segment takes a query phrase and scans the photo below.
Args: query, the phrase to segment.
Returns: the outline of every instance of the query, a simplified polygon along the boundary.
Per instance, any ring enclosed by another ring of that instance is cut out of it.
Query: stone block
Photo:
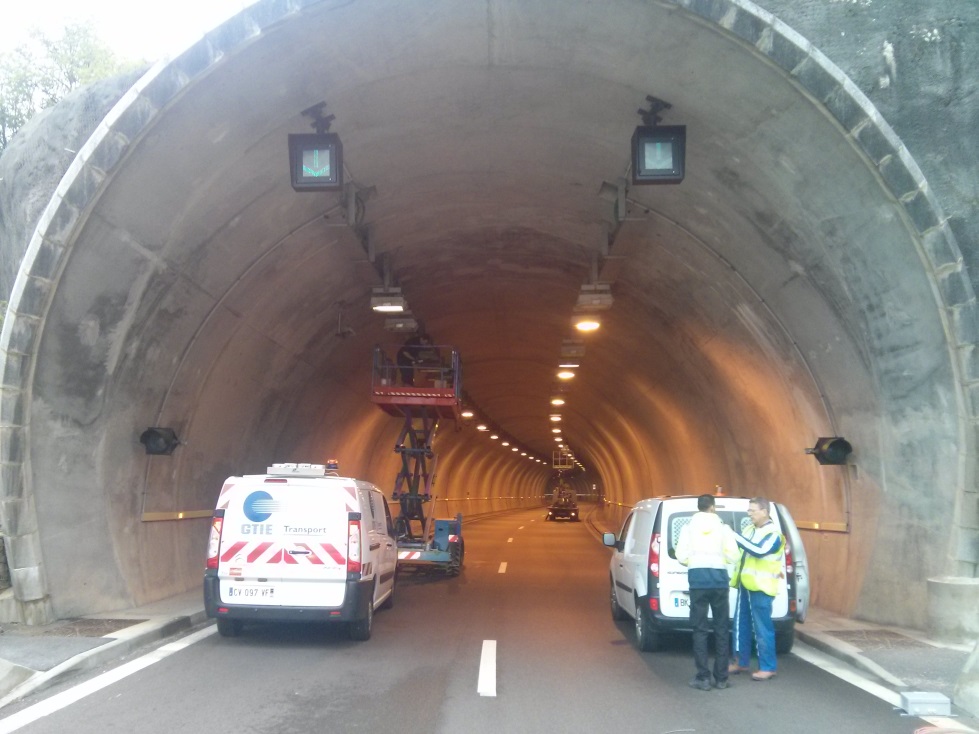
[[[979,578],[973,578],[945,576],[927,579],[928,599],[927,630],[934,639],[960,642],[973,641],[979,638]]]
[[[28,602],[46,599],[47,595],[40,568],[36,566],[28,568],[11,569],[11,575],[15,592],[19,600],[23,602]]]
[[[897,199],[901,199],[906,196],[915,192],[919,189],[919,183],[908,169],[903,160],[898,156],[889,156],[882,161],[878,167],[880,174]]]
[[[103,139],[89,158],[89,164],[99,171],[106,173],[112,171],[128,150],[130,142],[126,137],[111,130]]]
[[[32,353],[34,344],[36,338],[39,321],[36,317],[19,313],[6,333],[9,335],[8,343],[4,346],[6,350],[26,355]]]
[[[879,128],[872,120],[854,131],[854,137],[860,147],[875,165],[879,166],[886,156],[895,156],[897,152],[891,143]]]
[[[818,100],[822,102],[830,98],[840,87],[840,81],[832,72],[817,61],[813,56],[809,56],[793,73],[801,84]]]
[[[938,226],[940,222],[933,202],[923,191],[919,191],[913,198],[905,200],[902,202],[915,227],[920,234]]]
[[[24,487],[23,466],[21,462],[0,464],[0,501],[13,501],[22,499]],[[7,514],[0,514],[6,521]]]
[[[838,86],[824,101],[827,108],[846,130],[853,130],[863,121],[867,119],[865,111],[855,99],[846,86]]]
[[[769,26],[763,19],[753,14],[738,10],[734,15],[733,22],[727,25],[732,32],[752,45],[757,45],[762,37],[764,33]]]
[[[964,304],[952,310],[955,343],[961,345],[979,343],[979,306],[974,302],[972,303]]]
[[[17,313],[40,315],[46,311],[50,296],[52,285],[51,281],[32,276],[26,278],[17,305]]]
[[[0,388],[0,424],[14,426],[22,426],[24,422],[25,409],[22,390],[8,388]]]
[[[0,379],[0,387],[6,390],[17,391],[21,390],[26,375],[30,366],[30,356],[21,352],[12,352],[4,350],[0,357],[3,361],[2,368],[2,379]]]
[[[975,299],[975,294],[967,273],[964,269],[960,268],[940,274],[937,280],[945,305],[952,307],[967,303]]]
[[[952,237],[945,227],[937,227],[923,234],[921,239],[923,247],[934,270],[957,264],[962,261],[962,254]]]
[[[771,47],[768,55],[778,66],[790,73],[797,69],[808,57],[808,49],[801,47],[791,39],[787,38],[782,33],[775,33],[771,41]]]
[[[84,164],[77,172],[74,178],[70,180],[70,184],[64,195],[64,200],[80,212],[87,210],[97,196],[104,180],[104,173]]]
[[[4,525],[3,529],[8,538],[20,536],[37,532],[37,519],[33,501],[29,499],[4,499],[0,504]]]
[[[5,463],[22,462],[23,458],[23,429],[19,427],[0,426],[0,463]]]
[[[6,539],[8,564],[11,570],[39,566],[41,565],[41,552],[39,538],[37,533],[29,533],[25,535],[9,536]]]
[[[148,123],[158,111],[154,105],[146,97],[139,97],[127,108],[121,113],[112,126],[113,131],[122,135],[126,140],[131,141],[137,138],[143,131]]]

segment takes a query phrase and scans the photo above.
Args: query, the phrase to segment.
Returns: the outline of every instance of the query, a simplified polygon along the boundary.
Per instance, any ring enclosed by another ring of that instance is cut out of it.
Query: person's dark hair
[[[771,504],[769,500],[765,498],[761,497],[755,497],[750,500],[750,503],[756,504],[758,507],[760,509],[770,513],[771,508]]]
[[[697,506],[699,511],[705,511],[710,508],[715,506],[715,500],[713,495],[708,494],[704,494],[699,497]]]

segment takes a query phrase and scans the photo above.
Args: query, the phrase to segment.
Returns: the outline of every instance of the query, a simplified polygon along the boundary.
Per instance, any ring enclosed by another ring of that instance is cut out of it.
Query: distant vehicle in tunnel
[[[331,475],[323,464],[273,464],[265,475],[232,476],[224,482],[212,520],[203,587],[206,614],[217,621],[218,632],[224,636],[238,636],[245,622],[318,621],[345,623],[352,639],[367,640],[371,635],[375,608],[393,606],[398,558],[393,519],[385,497],[377,487],[365,481]]]
[[[637,646],[642,651],[654,651],[660,648],[666,634],[692,631],[689,616],[689,589],[686,570],[673,555],[680,531],[697,511],[697,496],[648,498],[636,504],[630,512],[617,536],[610,532],[604,534],[603,543],[613,549],[610,565],[610,603],[613,620],[634,619]],[[776,651],[780,654],[789,653],[794,643],[795,623],[805,621],[809,598],[808,564],[801,536],[790,513],[784,505],[773,503],[772,519],[786,538],[784,566],[785,581],[774,601],[772,614],[776,637]],[[749,498],[716,497],[716,510],[721,519],[739,533],[750,523],[747,512]],[[731,589],[730,609],[734,611],[736,590]]]
[[[557,498],[550,506],[545,520],[552,521],[560,519],[575,521],[580,521],[578,504],[570,498]]]

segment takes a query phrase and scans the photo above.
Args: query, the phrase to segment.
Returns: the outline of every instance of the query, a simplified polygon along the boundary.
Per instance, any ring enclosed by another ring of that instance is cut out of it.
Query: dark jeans
[[[728,587],[712,589],[690,589],[690,618],[693,629],[693,650],[698,680],[710,680],[710,673],[708,651],[708,638],[712,631],[715,648],[714,673],[715,681],[727,680],[728,674],[730,629],[729,622],[729,614]],[[708,616],[708,608],[713,616],[711,620]]]

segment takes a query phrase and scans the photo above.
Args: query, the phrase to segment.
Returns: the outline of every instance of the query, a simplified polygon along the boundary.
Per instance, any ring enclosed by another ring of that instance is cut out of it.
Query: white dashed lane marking
[[[477,692],[482,696],[490,696],[494,697],[497,695],[496,680],[496,652],[497,644],[496,640],[483,640],[478,679]]]
[[[507,567],[507,562],[501,562],[498,573],[502,574],[507,572],[506,571]]]

